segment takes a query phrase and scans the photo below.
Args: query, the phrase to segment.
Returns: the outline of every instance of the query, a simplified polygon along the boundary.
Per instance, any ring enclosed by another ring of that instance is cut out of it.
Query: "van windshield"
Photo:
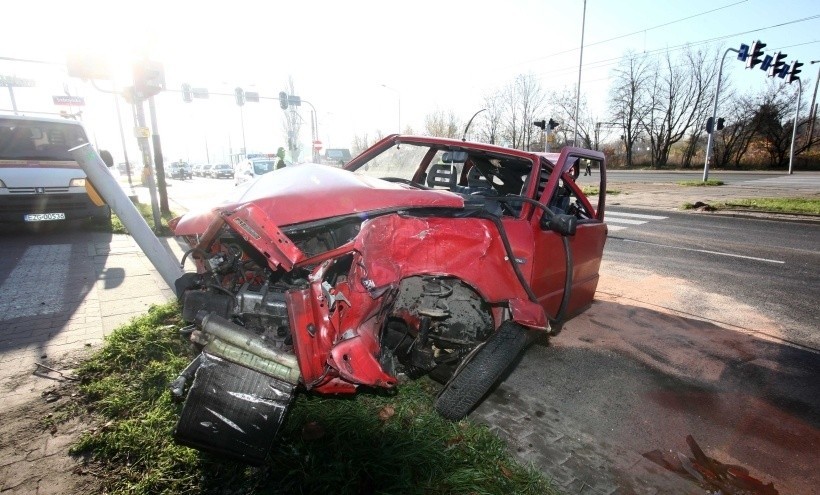
[[[68,150],[75,147],[88,142],[81,126],[72,124],[62,124],[58,122],[39,122],[0,117],[0,159],[48,160],[59,161],[74,161]]]

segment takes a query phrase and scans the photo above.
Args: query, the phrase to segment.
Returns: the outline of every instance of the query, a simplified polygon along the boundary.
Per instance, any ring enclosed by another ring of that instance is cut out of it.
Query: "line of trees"
[[[577,121],[577,146],[603,150],[612,165],[664,167],[671,165],[685,167],[702,166],[706,140],[705,121],[711,116],[716,82],[722,49],[716,48],[687,48],[674,55],[671,51],[659,56],[629,52],[612,72],[608,104],[604,115],[594,115],[589,109],[585,98],[581,96]],[[785,84],[781,79],[769,79],[758,93],[739,93],[732,89],[730,80],[724,73],[719,104],[719,117],[725,118],[725,128],[715,133],[712,167],[729,167],[747,165],[781,167],[787,165],[797,101],[797,84]],[[521,74],[500,88],[484,96],[482,103],[484,110],[473,122],[468,139],[524,149],[544,150],[544,134],[531,123],[546,117],[556,119],[561,125],[551,133],[550,144],[553,149],[575,142],[576,87],[547,92],[533,74]],[[422,134],[460,139],[468,117],[461,119],[452,111],[437,110],[426,116]],[[802,104],[794,155],[800,155],[818,143],[820,132],[809,133],[808,105]],[[358,136],[356,145],[365,145]]]

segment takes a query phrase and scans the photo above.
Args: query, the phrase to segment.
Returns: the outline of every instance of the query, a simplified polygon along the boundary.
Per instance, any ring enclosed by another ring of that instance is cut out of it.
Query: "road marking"
[[[689,248],[656,243],[622,238],[618,238],[625,242],[630,242],[656,246],[687,251],[703,253],[738,258],[772,263],[781,264],[785,264],[785,261],[775,260],[748,256],[730,253],[712,251],[708,250]]]
[[[667,219],[667,216],[662,216],[642,214],[626,213],[619,212],[615,211],[611,211],[607,210],[605,213],[605,217],[613,216],[620,217],[627,217],[643,219],[650,220],[660,220]]]
[[[627,228],[628,227],[622,226],[612,225],[607,222],[608,230],[611,232],[623,230]]]
[[[630,225],[642,225],[648,222],[644,220],[637,220],[622,218],[612,218],[611,216],[607,216],[605,221],[608,223],[614,223]]]

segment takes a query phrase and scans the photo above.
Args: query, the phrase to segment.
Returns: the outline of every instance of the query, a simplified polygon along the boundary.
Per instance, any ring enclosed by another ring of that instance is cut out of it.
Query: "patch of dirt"
[[[13,394],[9,394],[12,400],[3,401],[0,407],[0,489],[3,495],[30,494],[47,494],[78,495],[103,492],[100,483],[83,465],[83,461],[69,455],[68,450],[86,427],[81,418],[68,419],[78,410],[77,385],[75,381],[68,380],[56,373],[40,369],[47,372],[47,377],[30,374],[16,376],[5,384],[6,388],[13,384]],[[57,360],[49,360],[49,367],[62,372],[68,377],[71,371],[65,367],[77,364],[76,354]]]

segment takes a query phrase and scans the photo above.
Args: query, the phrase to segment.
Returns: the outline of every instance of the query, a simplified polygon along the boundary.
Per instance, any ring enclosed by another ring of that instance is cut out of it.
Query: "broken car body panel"
[[[190,214],[171,222],[176,235],[187,239],[199,273],[185,275],[181,295],[185,318],[202,328],[192,332],[192,341],[204,344],[210,360],[221,359],[273,378],[271,388],[287,390],[281,383],[322,393],[349,394],[359,386],[392,388],[401,372],[427,372],[448,379],[482,357],[482,347],[504,323],[516,333],[543,332],[589,306],[594,295],[606,232],[603,220],[605,192],[594,207],[575,182],[582,160],[599,170],[601,191],[605,191],[605,165],[602,153],[567,147],[559,154],[542,154],[449,139],[392,135],[379,142],[348,163],[344,169],[308,163],[277,170],[238,188],[230,198],[208,211]],[[238,455],[233,436],[246,431],[238,422],[222,440],[212,442],[191,422],[180,423],[175,434],[179,442],[259,463],[259,453]],[[221,404],[200,386],[192,385],[184,409]],[[200,379],[193,364],[178,380]],[[466,414],[468,410],[441,412],[450,418]],[[285,368],[264,366],[264,359],[272,359]],[[245,376],[234,369],[225,376]],[[216,347],[212,332],[222,336]],[[219,381],[208,371],[208,381]]]

